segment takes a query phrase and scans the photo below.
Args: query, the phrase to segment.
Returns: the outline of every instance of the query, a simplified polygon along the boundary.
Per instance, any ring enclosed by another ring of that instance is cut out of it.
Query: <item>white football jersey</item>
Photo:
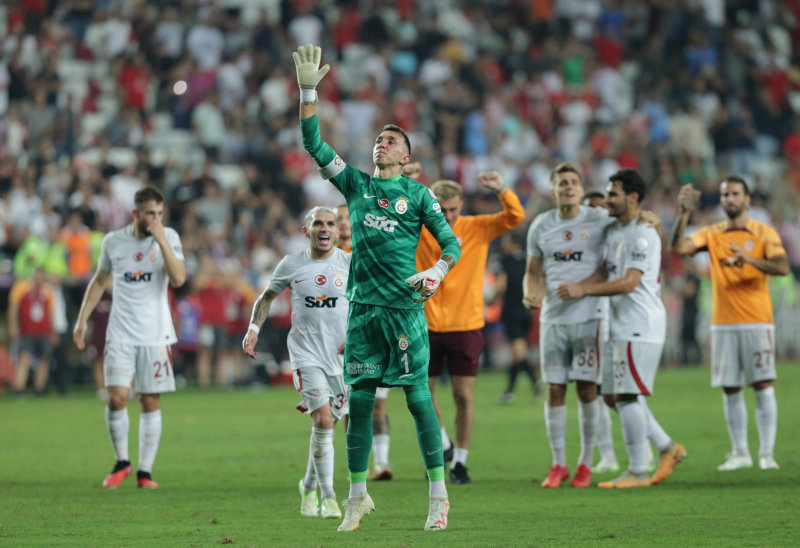
[[[664,343],[666,334],[666,313],[660,294],[661,241],[655,229],[647,224],[637,224],[638,216],[623,228],[617,221],[609,229],[606,241],[607,248],[606,265],[609,281],[621,278],[627,269],[635,269],[642,272],[642,277],[632,292],[611,296],[610,336],[612,340],[637,341]]]
[[[169,279],[159,244],[150,236],[143,239],[136,238],[131,231],[132,224],[106,234],[103,240],[98,265],[99,270],[111,272],[113,280],[113,297],[106,335],[106,341],[143,346],[161,346],[174,344],[177,340],[167,296],[167,287]],[[176,231],[169,227],[165,227],[165,235],[168,243],[177,259],[183,261],[184,257],[180,239]]]
[[[605,233],[607,226],[614,222],[605,209],[579,206],[579,212],[576,217],[566,220],[560,218],[558,210],[554,209],[536,216],[529,229],[527,239],[528,256],[543,257],[543,274],[546,280],[547,293],[542,306],[540,321],[556,324],[575,324],[599,317],[597,297],[563,300],[556,295],[555,290],[564,282],[579,282],[588,277],[602,264]]]
[[[345,296],[351,259],[351,254],[337,248],[331,256],[322,260],[311,259],[309,250],[284,257],[276,267],[268,288],[278,294],[288,287],[291,295],[292,309],[292,324],[287,343],[293,371],[307,366],[320,367],[329,375],[341,375],[343,371],[343,356],[336,351],[345,341],[346,327],[349,304]]]

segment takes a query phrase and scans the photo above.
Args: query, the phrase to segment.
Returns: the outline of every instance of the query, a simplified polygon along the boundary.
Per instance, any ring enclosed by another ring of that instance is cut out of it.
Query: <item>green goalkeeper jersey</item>
[[[401,175],[388,179],[373,177],[343,162],[331,147],[321,140],[316,116],[301,120],[302,139],[305,147],[319,166],[323,176],[329,179],[344,195],[349,211],[352,239],[352,257],[346,295],[350,302],[404,309],[422,309],[423,303],[413,303],[418,296],[404,280],[416,273],[415,257],[422,226],[425,225],[438,242],[443,255],[449,255],[457,261],[460,257],[460,246],[445,218],[434,194],[426,187],[408,177]]]

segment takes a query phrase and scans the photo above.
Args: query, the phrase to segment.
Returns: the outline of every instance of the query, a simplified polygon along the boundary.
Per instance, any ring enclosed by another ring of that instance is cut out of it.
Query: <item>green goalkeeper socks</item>
[[[348,469],[352,477],[354,473],[366,473],[368,466],[368,460],[372,445],[372,413],[375,396],[375,386],[367,386],[361,385],[351,387],[349,407],[350,409],[349,422],[346,436],[347,456]]]
[[[426,468],[432,480],[438,479],[432,476],[438,476],[436,469],[440,468],[443,479],[443,468],[444,464],[440,426],[437,418],[428,385],[419,385],[405,386],[406,402],[415,422],[420,447]]]

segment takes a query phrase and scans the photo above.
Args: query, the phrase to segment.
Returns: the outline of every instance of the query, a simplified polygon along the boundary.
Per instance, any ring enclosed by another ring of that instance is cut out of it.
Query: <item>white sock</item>
[[[777,426],[777,417],[778,413],[774,387],[771,386],[767,388],[759,391],[755,391],[756,401],[756,412],[755,414],[760,444],[759,451],[759,455],[772,455],[774,450]]]
[[[350,483],[349,498],[359,498],[365,496],[367,493],[366,481],[362,482]]]
[[[388,460],[390,441],[390,434],[378,434],[373,436],[373,460],[375,464],[379,463],[386,464],[390,461]]]
[[[565,433],[567,418],[567,409],[566,405],[552,407],[545,401],[545,419],[548,437],[552,452],[553,464],[557,464],[562,466],[566,466],[565,448]]]
[[[149,413],[142,412],[140,416],[139,433],[139,455],[138,470],[144,472],[152,472],[152,467],[158,450],[162,429],[162,421],[161,410],[158,409]]]
[[[312,428],[311,443],[310,449],[313,459],[314,470],[320,487],[320,499],[335,498],[333,486],[334,464],[334,460],[333,429]]]
[[[596,442],[598,448],[602,459],[613,462],[617,462],[612,435],[612,422],[609,407],[601,402],[599,412],[597,417]]]
[[[440,480],[432,481],[429,482],[429,497],[447,498],[448,496],[446,488],[444,479]]]
[[[466,466],[467,457],[470,450],[467,449],[455,447],[454,450],[454,454],[453,459],[451,463],[451,469],[454,469],[456,464],[460,463],[465,466]]]
[[[629,471],[636,474],[642,474],[646,472],[647,464],[646,448],[647,446],[647,421],[644,408],[639,401],[631,401],[629,402],[617,402],[616,406],[620,415],[622,426],[624,440],[629,457]]]
[[[731,394],[723,393],[724,413],[733,450],[742,454],[749,455],[749,446],[747,436],[747,411],[743,391],[741,391]]]
[[[581,445],[581,450],[578,465],[583,464],[590,467],[592,466],[593,456],[596,434],[596,430],[599,402],[597,398],[590,403],[579,402],[578,416]]]
[[[441,431],[443,451],[447,451],[451,448],[453,444],[448,435],[445,427],[441,425]]]
[[[672,441],[671,437],[667,434],[658,422],[654,417],[647,404],[646,397],[640,395],[638,399],[644,410],[647,423],[647,437],[649,441],[653,443],[659,452],[664,452],[670,448]]]
[[[114,450],[117,461],[129,461],[128,445],[129,425],[129,418],[127,408],[115,411],[111,411],[107,406],[105,409],[105,416],[107,428],[112,446]]]
[[[314,469],[314,460],[311,449],[309,447],[309,452],[307,464],[307,468],[305,474],[303,478],[304,492],[306,495],[317,489],[317,484],[318,484],[315,470]]]

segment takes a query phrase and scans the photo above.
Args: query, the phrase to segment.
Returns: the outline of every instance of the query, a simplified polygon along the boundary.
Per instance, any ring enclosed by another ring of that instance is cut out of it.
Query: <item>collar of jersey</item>
[[[393,182],[398,180],[402,177],[402,173],[399,174],[391,178],[383,178],[373,177],[373,180],[381,182]]]

